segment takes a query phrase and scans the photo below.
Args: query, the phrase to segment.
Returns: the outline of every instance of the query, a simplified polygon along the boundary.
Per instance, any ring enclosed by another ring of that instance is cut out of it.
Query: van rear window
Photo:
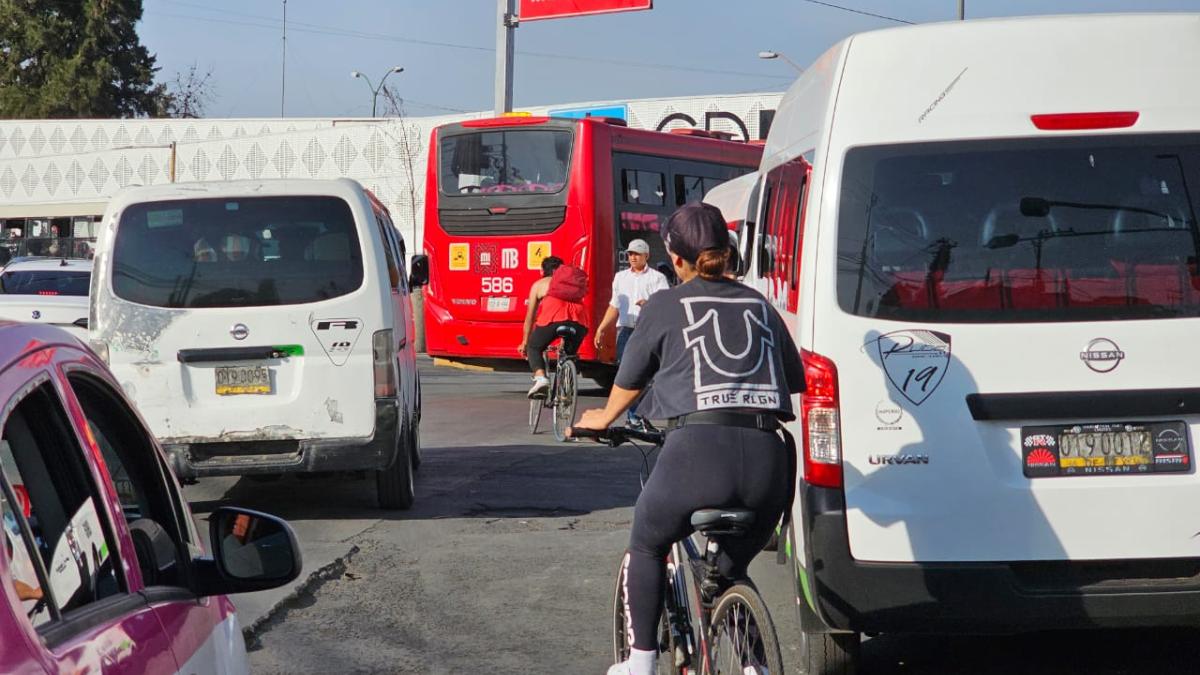
[[[128,301],[159,307],[200,308],[290,305],[321,301],[345,295],[362,286],[363,264],[354,218],[348,204],[340,198],[320,196],[292,196],[227,199],[203,199],[133,204],[123,211],[112,253],[112,282],[115,295]]]
[[[1013,322],[1084,321],[1200,316],[1200,277],[1195,196],[1200,194],[1200,136],[1158,134],[931,143],[854,148],[847,153],[842,181],[838,237],[838,296],[841,309],[859,316],[906,320],[957,322]]]

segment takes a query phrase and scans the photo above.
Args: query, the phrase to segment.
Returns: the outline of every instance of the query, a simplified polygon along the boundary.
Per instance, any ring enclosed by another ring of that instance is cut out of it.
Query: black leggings
[[[564,339],[564,349],[575,354],[588,330],[583,325],[573,321],[564,321],[541,326],[535,326],[531,332],[526,345],[527,359],[532,371],[545,370],[546,364],[543,353],[550,344],[558,338],[556,331],[561,326],[570,326],[575,328],[577,334],[571,339]]]
[[[755,525],[745,538],[724,538],[718,564],[722,575],[736,579],[745,576],[747,566],[768,541],[786,505],[791,489],[785,442],[775,433],[751,429],[712,425],[694,425],[671,431],[636,505],[629,548],[623,569],[627,601],[626,614],[634,648],[656,650],[658,643],[656,630],[662,605],[665,569],[664,560],[673,543],[692,533],[690,515],[700,508],[746,508],[756,511]]]

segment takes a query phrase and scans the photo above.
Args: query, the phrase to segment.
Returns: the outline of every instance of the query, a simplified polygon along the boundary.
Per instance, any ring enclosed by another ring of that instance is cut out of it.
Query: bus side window
[[[798,310],[798,296],[800,269],[800,259],[804,234],[805,214],[811,169],[806,163],[802,168],[803,172],[795,204],[796,212],[793,229],[789,293],[788,300],[788,310],[794,312]]]

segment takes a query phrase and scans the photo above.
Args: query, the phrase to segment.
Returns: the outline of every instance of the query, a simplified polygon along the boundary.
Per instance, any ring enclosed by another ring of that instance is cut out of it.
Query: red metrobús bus
[[[500,117],[445,125],[433,130],[428,166],[424,245],[431,267],[431,280],[424,297],[427,352],[433,356],[515,370],[525,367],[518,353],[530,286],[541,276],[540,261],[552,254],[587,271],[590,289],[584,302],[593,332],[609,302],[613,275],[626,265],[623,252],[631,239],[644,238],[651,247],[650,264],[670,263],[657,229],[679,205],[699,200],[715,185],[757,169],[762,152],[761,145],[730,141],[727,135],[688,129],[673,133],[631,129],[621,120],[598,118]],[[611,341],[598,354],[589,338],[580,349],[581,366],[586,375],[603,378],[610,373],[615,350]]]

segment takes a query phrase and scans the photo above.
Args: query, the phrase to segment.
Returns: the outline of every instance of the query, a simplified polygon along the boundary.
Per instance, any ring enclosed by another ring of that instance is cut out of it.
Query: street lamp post
[[[384,84],[389,76],[394,73],[402,73],[405,68],[398,66],[394,66],[386,72],[381,79],[378,87],[373,86],[369,78],[364,74],[356,70],[351,72],[352,78],[360,78],[364,80],[368,87],[372,92],[373,97],[372,104],[372,118],[376,117],[377,107],[377,100],[379,93],[383,88]]]
[[[758,57],[765,60],[782,59],[798,72],[802,73],[805,70],[781,52],[766,50],[758,52]]]

